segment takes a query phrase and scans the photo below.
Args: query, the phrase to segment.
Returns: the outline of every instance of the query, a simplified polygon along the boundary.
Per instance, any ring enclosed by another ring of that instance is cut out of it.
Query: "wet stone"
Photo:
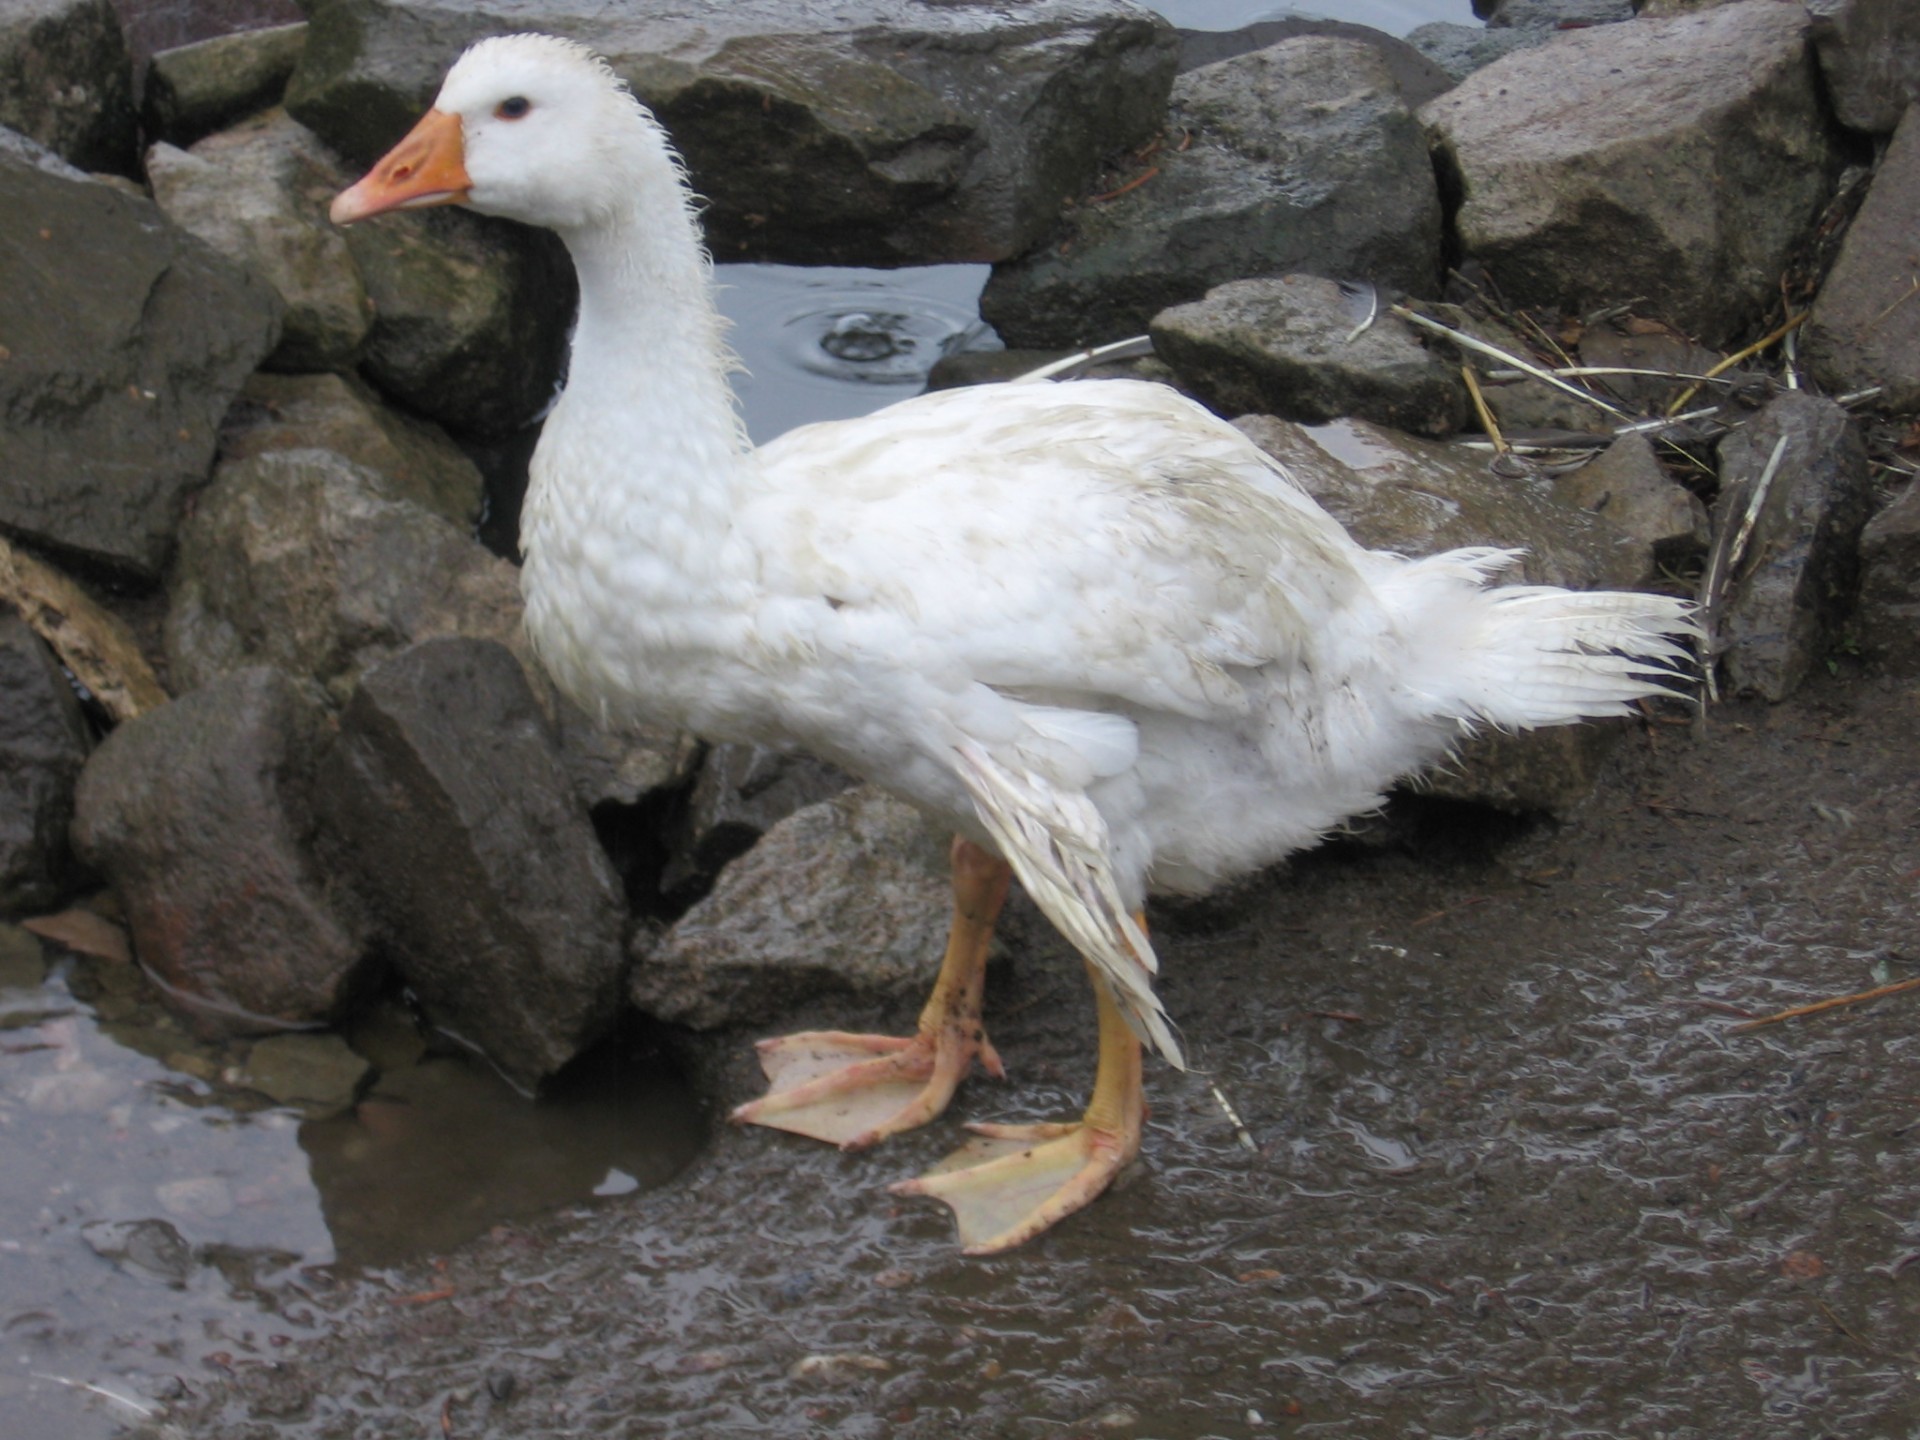
[[[695,1028],[765,1023],[823,995],[853,996],[863,1003],[902,1001],[923,994],[939,966],[951,896],[946,837],[915,809],[871,786],[862,786],[795,812],[769,829],[756,846],[723,870],[711,894],[688,911],[657,945],[636,934],[636,961],[628,985],[629,997],[642,1012]]]
[[[73,809],[73,790],[89,749],[88,731],[72,688],[55,657],[41,639],[10,609],[0,604],[0,914],[24,914],[56,904],[72,878],[67,832]]]
[[[1447,436],[1460,428],[1467,415],[1467,395],[1456,366],[1425,348],[1409,326],[1393,315],[1380,315],[1362,333],[1355,333],[1376,302],[1368,295],[1355,304],[1337,282],[1309,274],[1236,281],[1210,289],[1203,300],[1162,311],[1151,324],[1155,350],[1171,365],[1183,386],[1224,416],[1259,413],[1312,424],[1348,416],[1422,434]]]
[[[1569,504],[1602,517],[1647,546],[1655,568],[1678,570],[1705,553],[1710,536],[1709,519],[1703,501],[1672,479],[1660,465],[1650,441],[1640,434],[1624,435],[1582,468],[1554,479],[1555,496]],[[1651,571],[1641,577],[1642,584],[1656,578]]]
[[[170,1181],[155,1185],[154,1194],[169,1214],[188,1220],[212,1220],[222,1218],[232,1213],[236,1202],[232,1188],[226,1180],[217,1176],[203,1176]]]
[[[118,728],[94,753],[78,785],[74,839],[81,856],[110,879],[123,903],[138,956],[170,995],[210,1025],[262,1031],[322,1020],[342,1009],[365,963],[366,920],[321,870],[310,849],[313,825],[307,787],[328,726],[312,689],[266,666],[247,667]]]
[[[1776,702],[1792,692],[1838,643],[1858,584],[1859,540],[1872,508],[1872,484],[1863,442],[1847,411],[1831,401],[1799,391],[1782,394],[1720,444],[1721,491],[1715,525],[1716,536],[1736,535],[1777,447],[1781,458],[1723,603],[1706,618],[1730,685]]]
[[[1861,646],[1892,667],[1910,670],[1920,663],[1920,489],[1911,485],[1865,526],[1860,542],[1862,581],[1857,623]]]
[[[1421,109],[1438,165],[1461,196],[1455,215],[1461,247],[1496,276],[1506,301],[1582,312],[1634,300],[1713,344],[1733,337],[1775,303],[1780,272],[1814,225],[1837,164],[1833,138],[1821,105],[1799,8],[1740,2],[1684,16],[1562,31],[1545,44],[1511,53]],[[1713,205],[1700,204],[1701,174],[1716,176]]]
[[[1884,388],[1879,404],[1892,411],[1920,410],[1920,323],[1913,314],[1913,236],[1920,231],[1920,104],[1910,108],[1884,154],[1867,195],[1852,222],[1813,307],[1803,338],[1808,363],[1821,384],[1836,394],[1877,385]]]
[[[143,112],[148,134],[182,147],[232,122],[276,103],[304,48],[307,26],[303,22],[247,30],[157,52],[148,64]]]
[[[1438,279],[1442,211],[1425,140],[1378,50],[1361,41],[1322,36],[1304,36],[1190,71],[1176,80],[1165,132],[1171,141],[1112,177],[1112,189],[1066,210],[1058,234],[1016,261],[997,266],[981,298],[982,313],[1008,345],[1079,346],[1141,334],[1155,314],[1233,279],[1307,271],[1425,293]]]
[[[10,279],[0,286],[0,329],[8,354],[0,369],[0,408],[10,419],[0,430],[0,524],[13,534],[150,582],[163,572],[188,494],[205,482],[221,418],[240,386],[278,340],[281,302],[271,287],[168,221],[152,200],[48,162],[46,153],[0,143],[0,262]]]
[[[554,733],[517,661],[504,646],[483,640],[447,638],[419,643],[368,671],[341,718],[340,739],[324,762],[316,792],[330,854],[369,899],[390,958],[435,1023],[487,1055],[514,1082],[529,1089],[579,1054],[610,1025],[618,1006],[625,904],[611,866],[571,788]]]
[[[294,1034],[263,1039],[252,1046],[239,1078],[241,1083],[282,1103],[302,1106],[313,1117],[332,1114],[349,1107],[373,1070],[369,1062],[353,1051],[341,1037],[331,1034]]]
[[[195,1267],[192,1247],[172,1224],[159,1218],[131,1221],[102,1220],[88,1223],[81,1228],[82,1237],[94,1253],[125,1270],[158,1279],[176,1287],[183,1286]]]

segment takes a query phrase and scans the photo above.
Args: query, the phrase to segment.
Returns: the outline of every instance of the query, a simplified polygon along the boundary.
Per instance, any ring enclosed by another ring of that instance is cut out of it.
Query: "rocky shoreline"
[[[511,500],[512,463],[561,377],[572,277],[551,239],[459,211],[422,212],[342,234],[325,224],[324,200],[406,127],[455,53],[508,18],[449,0],[315,0],[307,23],[238,34],[154,56],[137,119],[125,40],[103,2],[45,0],[1,39],[0,215],[0,655],[13,679],[0,693],[0,914],[22,919],[81,900],[126,925],[140,963],[204,1025],[250,1033],[333,1025],[396,984],[521,1086],[536,1088],[629,1013],[730,1038],[827,993],[880,1007],[925,988],[946,893],[937,838],[905,807],[812,763],[664,734],[610,739],[558,698],[524,651],[514,564],[473,538],[483,506]],[[1156,356],[1133,367],[1173,380],[1246,427],[1368,545],[1414,552],[1477,542],[1527,546],[1529,578],[1573,585],[1665,585],[1707,601],[1719,690],[1782,700],[1843,652],[1896,673],[1916,657],[1920,336],[1905,257],[1920,209],[1920,26],[1897,4],[1746,1],[1530,34],[1527,46],[1458,76],[1406,43],[1350,32],[1291,34],[1183,69],[1181,35],[1120,0],[1051,0],[1019,10],[872,0],[802,20],[771,0],[684,13],[514,6],[511,22],[591,40],[671,127],[704,194],[716,255],[816,262],[994,261],[983,309],[1010,346],[1051,354],[1151,330]],[[1564,811],[1586,796],[1617,728],[1478,741],[1435,789],[1513,811]]]

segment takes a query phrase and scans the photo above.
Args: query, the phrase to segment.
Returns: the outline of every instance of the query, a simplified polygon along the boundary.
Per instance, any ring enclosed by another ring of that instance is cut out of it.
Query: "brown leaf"
[[[124,623],[89,597],[74,581],[56,570],[19,551],[0,538],[0,602],[10,602],[118,723],[165,704],[169,698]]]
[[[79,953],[121,963],[131,963],[133,957],[125,928],[91,911],[81,908],[73,908],[60,913],[24,920],[21,925],[30,932]]]

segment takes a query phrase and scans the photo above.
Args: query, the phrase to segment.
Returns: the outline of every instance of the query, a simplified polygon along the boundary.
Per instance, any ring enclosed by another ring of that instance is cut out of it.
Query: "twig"
[[[1461,372],[1473,404],[1484,430],[1492,442],[1497,455],[1506,455],[1510,448],[1503,436],[1495,419],[1486,402],[1471,363],[1462,362]]]
[[[1452,328],[1401,305],[1392,305],[1389,312],[1414,325],[1445,336],[1461,347],[1501,360],[1528,375],[1622,419],[1631,419],[1627,412],[1588,391],[1559,378],[1553,372],[1514,355],[1464,332]]]
[[[1777,475],[1789,437],[1784,432],[1779,438],[1749,497],[1738,525],[1731,532],[1723,530],[1710,551],[1698,594],[1708,648],[1704,669],[1709,699],[1718,700],[1712,650],[1717,633],[1720,607]]]
[[[1152,166],[1131,180],[1110,191],[1090,197],[1089,203],[1100,203],[1116,199],[1143,185],[1160,173],[1160,166]]]
[[[1920,988],[1920,976],[1863,991],[1785,1009],[1769,1016],[1730,1026],[1730,1033],[1743,1033],[1792,1019]]]
[[[1764,337],[1741,350],[1727,356],[1705,372],[1708,379],[1717,377],[1741,362],[1764,350],[1793,332],[1805,319],[1809,312],[1802,310]],[[1696,395],[1700,386],[1696,383],[1682,392],[1668,407],[1669,416],[1678,411]]]

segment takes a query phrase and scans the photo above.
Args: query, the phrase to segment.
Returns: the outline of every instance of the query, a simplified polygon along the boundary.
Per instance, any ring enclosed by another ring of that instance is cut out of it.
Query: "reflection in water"
[[[0,924],[0,1343],[0,1438],[104,1440],[207,1367],[260,1364],[316,1324],[300,1273],[318,1265],[373,1266],[455,1246],[502,1222],[662,1184],[691,1159],[703,1138],[688,1092],[660,1061],[632,1042],[602,1046],[540,1102],[526,1101],[483,1065],[463,1055],[434,1055],[396,1007],[356,1026],[352,1038],[381,1071],[357,1106],[317,1119],[243,1087],[251,1042],[207,1043],[165,1010],[131,964],[63,958],[47,973],[37,940]]]
[[[385,1074],[352,1111],[303,1124],[298,1138],[310,1161],[322,1208],[341,1262],[382,1266],[414,1254],[446,1250],[510,1219],[544,1213],[594,1197],[624,1194],[662,1184],[693,1158],[703,1137],[686,1089],[662,1064],[613,1050],[591,1057],[547,1099],[528,1104],[492,1071],[461,1056],[426,1057],[412,1066]]]

